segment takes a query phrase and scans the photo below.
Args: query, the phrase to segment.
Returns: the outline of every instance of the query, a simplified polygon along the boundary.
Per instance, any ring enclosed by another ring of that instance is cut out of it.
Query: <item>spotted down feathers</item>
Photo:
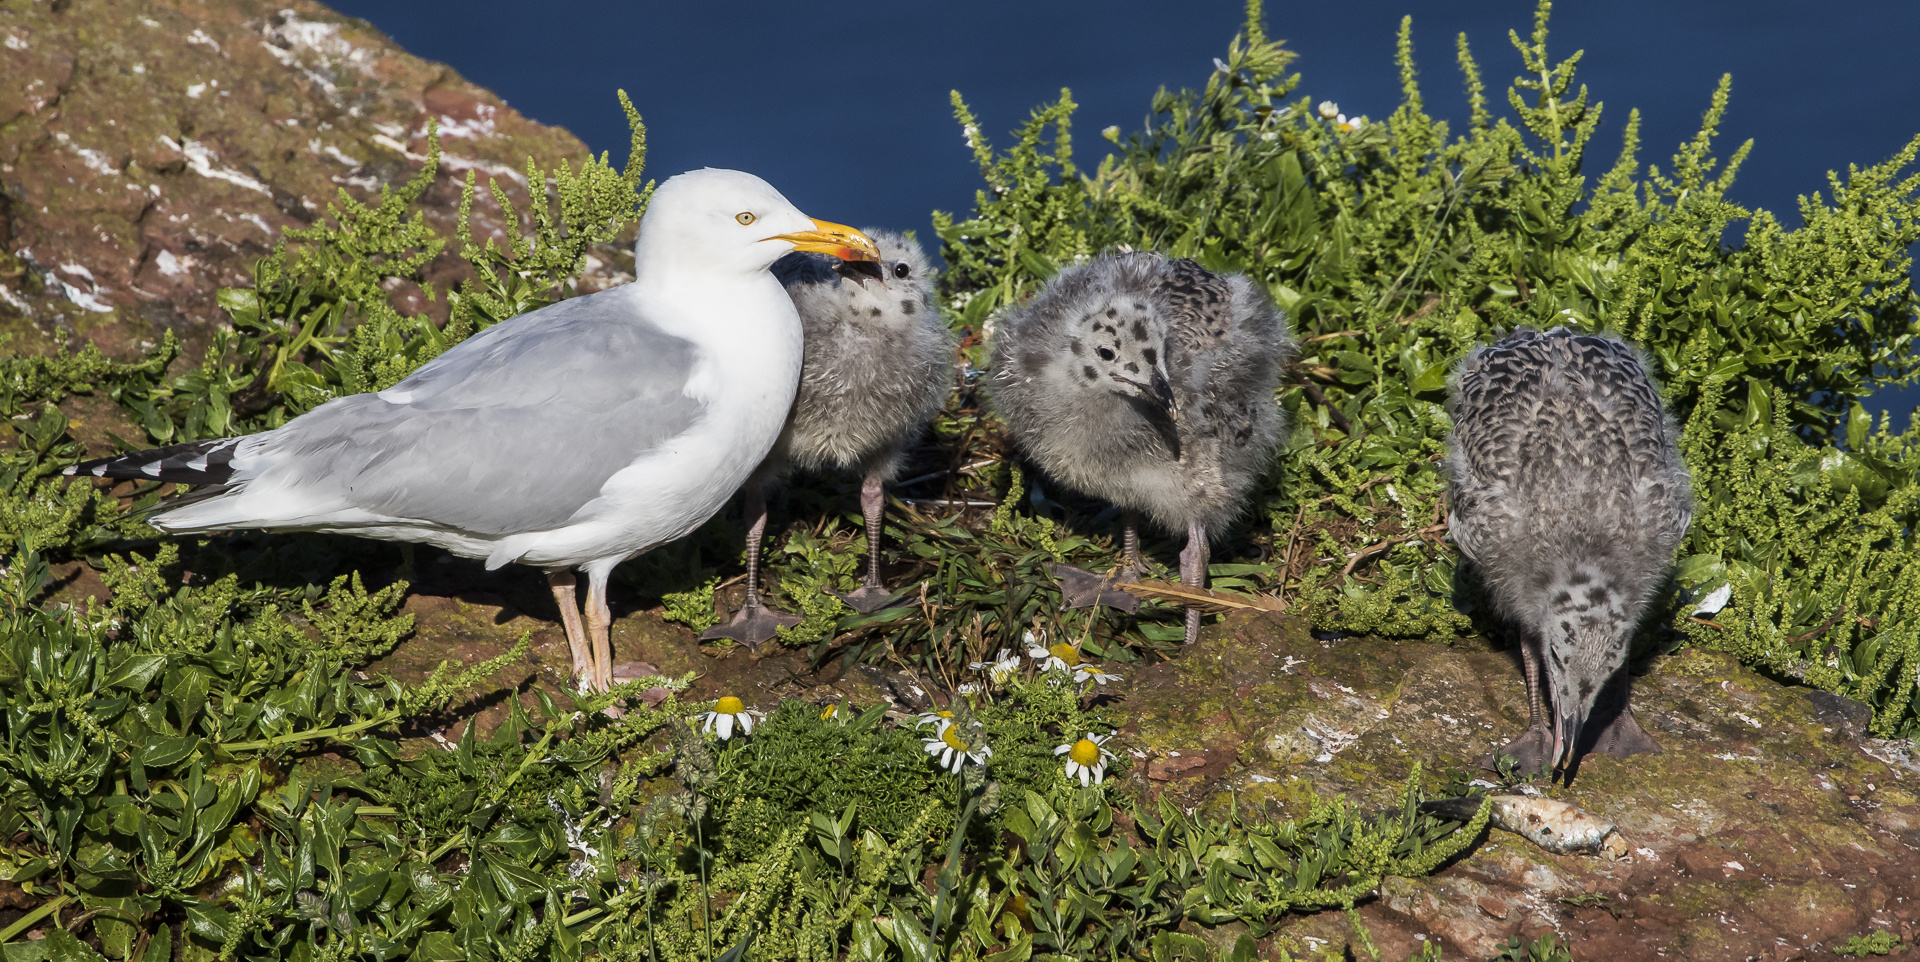
[[[882,480],[893,480],[902,466],[903,454],[945,402],[951,387],[953,338],[932,302],[933,272],[919,244],[899,233],[868,229],[881,253],[881,279],[850,277],[851,268],[823,255],[795,253],[782,258],[771,268],[795,302],[804,330],[804,356],[799,388],[786,427],[756,477],[763,482],[776,480],[792,469],[867,471],[880,466]]]
[[[1241,275],[1214,275],[1190,260],[1135,253],[1108,256],[1060,272],[1034,299],[1001,317],[992,342],[990,397],[1018,447],[1049,476],[1070,488],[1139,512],[1171,531],[1184,532],[1195,521],[1216,532],[1242,510],[1247,495],[1263,477],[1285,427],[1275,394],[1284,363],[1295,350],[1283,316],[1255,284]],[[1174,405],[1172,415],[1140,386],[1157,374],[1165,378]]]
[[[1587,712],[1598,689],[1623,665],[1629,640],[1666,573],[1692,518],[1690,480],[1677,448],[1678,431],[1663,407],[1646,359],[1636,348],[1612,336],[1555,328],[1544,333],[1523,329],[1471,353],[1457,371],[1451,407],[1454,429],[1445,465],[1450,481],[1449,531],[1462,552],[1477,565],[1500,613],[1542,645],[1565,689],[1552,692],[1557,710]]]

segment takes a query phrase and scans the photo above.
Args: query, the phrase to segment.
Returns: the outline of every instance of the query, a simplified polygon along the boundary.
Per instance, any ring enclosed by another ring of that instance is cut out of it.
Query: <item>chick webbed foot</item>
[[[903,604],[911,599],[906,591],[894,592],[882,585],[865,585],[860,588],[848,593],[836,593],[839,598],[850,607],[864,615]]]
[[[1059,582],[1067,608],[1083,608],[1101,605],[1132,614],[1138,608],[1139,598],[1118,588],[1119,584],[1138,582],[1138,575],[1131,569],[1124,568],[1110,575],[1103,575],[1065,564],[1049,564],[1046,569]]]
[[[1515,761],[1512,771],[1517,775],[1533,775],[1547,772],[1553,761],[1553,738],[1551,730],[1543,723],[1531,726],[1518,737],[1499,750],[1481,759],[1479,767],[1489,771],[1498,771],[1500,758],[1511,756]]]
[[[1638,754],[1659,754],[1664,751],[1637,722],[1630,708],[1623,706],[1618,714],[1601,730],[1592,747],[1592,752],[1603,753],[1623,758]]]
[[[761,604],[751,604],[742,607],[730,622],[706,629],[698,637],[703,641],[730,639],[756,651],[766,642],[775,637],[778,628],[796,626],[805,621],[802,617],[773,609]]]

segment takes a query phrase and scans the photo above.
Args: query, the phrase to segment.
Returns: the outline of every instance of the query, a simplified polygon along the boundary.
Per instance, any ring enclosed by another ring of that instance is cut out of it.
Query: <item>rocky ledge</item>
[[[1495,829],[1468,854],[1426,879],[1390,879],[1358,912],[1383,960],[1406,959],[1437,939],[1448,959],[1487,959],[1516,935],[1528,941],[1554,931],[1579,959],[1769,960],[1826,959],[1850,938],[1884,930],[1911,947],[1920,935],[1920,761],[1911,742],[1864,738],[1865,706],[1758,676],[1722,654],[1691,650],[1657,659],[1633,684],[1639,722],[1665,747],[1661,755],[1585,758],[1571,786],[1538,785],[1546,794],[1615,823],[1626,855],[1553,855],[1515,835]],[[1208,628],[1194,647],[1102,689],[1123,729],[1115,744],[1133,758],[1125,776],[1128,793],[1215,812],[1235,803],[1301,814],[1317,799],[1341,793],[1368,807],[1388,808],[1417,763],[1432,790],[1454,775],[1475,778],[1474,763],[1523,729],[1526,707],[1516,656],[1470,638],[1448,645],[1369,638],[1316,639],[1303,622],[1284,615],[1248,612]],[[530,661],[500,676],[552,687],[568,663],[565,643],[537,581],[454,561],[408,600],[417,634],[376,670],[413,678],[445,656],[473,661],[503,653],[523,631],[535,636]],[[902,711],[923,711],[926,680],[872,669],[811,671],[803,651],[702,648],[686,628],[661,621],[659,609],[616,608],[615,657],[670,674],[698,671],[691,700],[733,693],[766,710],[785,698],[898,702]],[[1295,917],[1261,945],[1262,957],[1369,958],[1342,912]],[[1231,926],[1194,932],[1229,948],[1240,932]],[[504,708],[496,704],[475,718],[487,727]]]
[[[588,149],[567,131],[533,122],[446,67],[410,56],[369,25],[305,0],[164,0],[160,2],[7,0],[0,8],[0,186],[0,331],[15,335],[7,351],[38,350],[85,337],[122,356],[170,329],[192,343],[225,319],[213,301],[219,287],[246,284],[254,262],[271,249],[285,228],[313,223],[342,188],[362,201],[411,175],[425,159],[428,123],[438,123],[445,153],[437,182],[421,201],[441,236],[452,235],[462,180],[470,170],[499,182],[524,209],[528,157],[550,170],[561,158],[577,164]],[[478,236],[501,234],[499,211],[484,194],[475,215]],[[617,282],[609,254],[589,266],[588,290]],[[445,254],[428,276],[442,284],[461,275],[456,258]],[[414,292],[396,291],[403,311],[434,309]],[[606,109],[619,109],[609,89]]]
[[[1615,822],[1627,845],[1625,858],[1551,854],[1497,829],[1470,854],[1427,879],[1392,879],[1359,912],[1383,958],[1406,958],[1437,938],[1450,958],[1486,958],[1518,936],[1557,932],[1578,959],[1773,960],[1827,958],[1851,937],[1883,929],[1911,944],[1920,926],[1920,773],[1912,743],[1863,739],[1864,705],[1781,685],[1715,653],[1687,651],[1658,660],[1633,686],[1637,718],[1664,747],[1662,755],[1585,758],[1571,787],[1541,785],[1547,794]],[[1135,761],[1134,789],[1205,809],[1269,801],[1300,812],[1317,796],[1340,793],[1385,806],[1417,762],[1432,776],[1465,769],[1523,729],[1527,710],[1516,656],[1468,639],[1449,646],[1368,638],[1315,639],[1299,621],[1264,613],[1231,618],[1178,659],[1134,673],[1115,695]],[[1272,946],[1313,958],[1344,947],[1354,935],[1338,912],[1299,918],[1274,937]]]

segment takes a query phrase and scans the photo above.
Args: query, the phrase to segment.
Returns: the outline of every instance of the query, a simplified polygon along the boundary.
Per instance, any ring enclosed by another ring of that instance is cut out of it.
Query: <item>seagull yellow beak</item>
[[[815,219],[815,230],[778,235],[767,239],[774,240],[785,240],[793,244],[796,250],[829,254],[844,261],[878,261],[880,257],[875,241],[855,228]]]

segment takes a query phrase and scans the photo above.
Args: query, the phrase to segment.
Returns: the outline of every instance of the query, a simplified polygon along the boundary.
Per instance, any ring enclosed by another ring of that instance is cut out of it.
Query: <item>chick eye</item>
[[[1114,351],[1110,348],[1106,347],[1099,347],[1096,352],[1102,360],[1110,361],[1114,360],[1116,356]]]
[[[899,279],[904,279],[910,276],[910,268],[905,262],[899,262],[894,265],[892,270],[893,276]]]
[[[743,211],[735,215],[735,220],[744,227],[753,224],[757,219],[756,215],[751,212]]]

